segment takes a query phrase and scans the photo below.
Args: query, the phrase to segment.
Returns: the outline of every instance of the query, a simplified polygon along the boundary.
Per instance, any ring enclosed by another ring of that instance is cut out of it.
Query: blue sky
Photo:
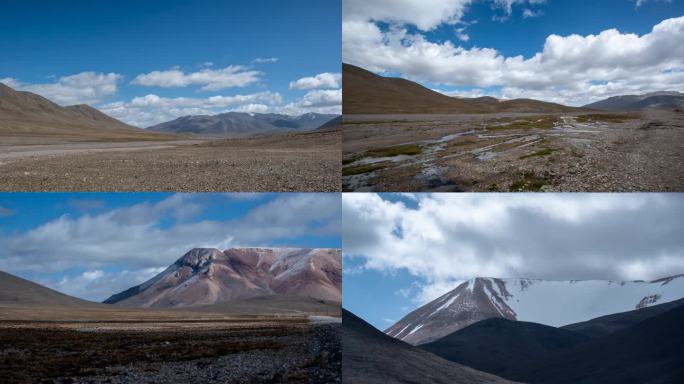
[[[564,0],[398,0],[390,4],[382,0],[345,0],[343,7],[343,60],[382,74],[405,77],[449,95],[472,97],[487,95],[503,98],[529,97],[572,105],[580,105],[618,94],[642,93],[659,90],[684,90],[684,49],[680,43],[684,38],[684,2],[676,0],[618,0],[586,1]]]
[[[4,53],[0,65],[0,79],[11,86],[40,93],[62,104],[88,103],[126,121],[146,125],[178,115],[173,109],[191,113],[215,113],[233,109],[258,112],[272,111],[296,114],[309,111],[338,112],[340,85],[333,81],[310,83],[292,90],[290,83],[299,79],[340,72],[340,0],[251,1],[187,0],[103,0],[99,1],[77,0],[67,2],[10,0],[3,2],[0,49]],[[213,96],[253,96],[237,100],[227,99],[222,103],[212,104],[177,100],[161,107],[162,101],[132,104],[133,99],[148,95],[172,99],[181,97],[205,100]],[[166,73],[165,81],[134,81],[138,75],[175,70],[182,72]],[[102,78],[83,76],[75,79],[59,79],[84,73],[113,76]],[[231,76],[221,77],[220,71],[231,66],[237,70]],[[192,74],[203,79],[191,79]],[[177,86],[169,86],[173,80]]]
[[[265,194],[202,194],[131,193],[0,193],[0,269],[79,297],[100,301],[110,295],[147,280],[168,266],[190,249],[197,247],[215,247],[220,248],[261,246],[270,247],[341,248],[340,194]]]
[[[684,194],[513,194],[342,194],[343,240],[343,306],[381,329],[385,329],[411,311],[457,287],[461,283],[474,277],[531,278],[554,280],[650,280],[684,273],[684,221]]]

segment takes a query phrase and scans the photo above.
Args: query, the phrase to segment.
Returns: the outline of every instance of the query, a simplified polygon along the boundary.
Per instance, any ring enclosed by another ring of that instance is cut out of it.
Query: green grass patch
[[[381,148],[368,150],[365,154],[366,157],[392,157],[402,155],[417,155],[423,152],[418,145],[412,144],[410,145],[403,145]]]
[[[386,168],[385,166],[380,164],[369,164],[367,165],[344,168],[342,171],[343,176],[348,176],[368,173],[374,171]]]
[[[539,157],[551,155],[555,150],[550,148],[545,148],[536,152],[519,157],[520,161],[521,160],[533,157]]]
[[[350,164],[361,159],[364,156],[360,155],[356,155],[351,157],[343,159],[342,161],[342,165],[345,165]]]
[[[539,177],[532,172],[523,172],[518,180],[514,181],[509,188],[509,192],[539,192],[542,188],[542,187],[548,183],[549,179],[548,177]]]
[[[494,130],[516,130],[523,129],[521,130],[530,129],[550,129],[554,127],[556,123],[560,122],[560,118],[556,116],[537,116],[521,119],[502,119],[497,121],[498,125],[490,126],[487,129]]]
[[[640,118],[640,115],[636,114],[604,114],[598,113],[596,114],[589,114],[577,116],[576,122],[580,123],[599,122],[616,123],[622,123],[626,121]]]

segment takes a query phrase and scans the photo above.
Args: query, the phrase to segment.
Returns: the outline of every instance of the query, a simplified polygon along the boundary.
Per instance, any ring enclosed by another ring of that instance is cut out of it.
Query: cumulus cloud
[[[459,282],[477,276],[502,277],[521,277],[564,280],[581,279],[649,280],[684,272],[684,241],[681,236],[684,229],[681,218],[684,213],[684,198],[675,194],[519,194],[515,195],[487,194],[458,195],[452,194],[424,194],[410,195],[415,205],[389,201],[376,194],[344,194],[343,199],[343,245],[345,257],[362,258],[365,268],[383,271],[405,270],[425,281],[416,294],[418,301],[428,301],[451,289]]]
[[[65,215],[25,231],[0,234],[0,269],[11,273],[52,274],[79,269],[86,272],[53,280],[48,277],[39,280],[56,289],[92,299],[98,299],[139,283],[172,263],[190,249],[196,247],[212,247],[269,246],[275,243],[301,247],[296,238],[303,236],[338,236],[341,230],[341,207],[338,194],[282,194],[259,204],[241,217],[224,221],[206,219],[202,212],[224,209],[219,203],[208,201],[206,196],[194,194],[176,194],[155,203],[145,202],[126,207],[108,210],[97,214]],[[226,195],[231,200],[235,195]]]
[[[287,104],[278,110],[281,113],[293,115],[300,115],[308,112],[312,112],[332,114],[341,114],[342,94],[342,89],[338,89],[334,90],[315,90],[307,92],[301,99],[295,102]]]
[[[197,72],[187,73],[179,69],[173,69],[162,71],[154,71],[136,76],[131,83],[144,86],[156,86],[165,88],[178,87],[185,87],[193,85],[201,85],[201,90],[206,91],[214,91],[234,87],[242,87],[258,82],[262,74],[258,71],[250,69],[246,66],[234,65],[219,69],[204,68]]]
[[[85,104],[91,104],[99,102],[117,93],[117,83],[121,80],[122,76],[116,73],[109,73],[83,72],[75,75],[60,77],[56,82],[50,83],[25,83],[13,78],[8,78],[0,79],[1,82],[15,89],[35,93],[47,98],[56,103],[62,105]]]
[[[641,36],[609,29],[595,35],[548,35],[542,50],[529,58],[518,56],[506,57],[495,49],[475,47],[466,49],[450,41],[430,42],[423,34],[411,32],[406,27],[395,25],[383,31],[374,21],[348,20],[343,21],[343,61],[383,73],[396,73],[415,81],[455,87],[502,87],[501,93],[504,98],[531,97],[573,105],[582,105],[605,97],[634,92],[640,93],[666,89],[684,89],[684,46],[680,42],[684,40],[684,16],[661,21],[648,33]]]
[[[307,77],[301,78],[295,81],[290,82],[289,87],[291,89],[303,89],[307,90],[312,89],[324,89],[339,88],[341,83],[342,78],[340,73],[322,73],[312,77]]]
[[[128,102],[115,102],[102,105],[99,109],[111,116],[133,125],[141,127],[146,127],[188,115],[211,115],[231,111],[254,112],[268,112],[273,106],[282,104],[281,94],[267,91],[244,95],[222,96],[213,96],[205,98],[193,98],[185,97],[167,98],[152,94],[134,98]]]

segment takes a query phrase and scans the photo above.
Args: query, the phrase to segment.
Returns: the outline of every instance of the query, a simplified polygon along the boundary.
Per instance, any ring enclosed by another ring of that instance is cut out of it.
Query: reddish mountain
[[[201,306],[225,302],[232,300],[274,295],[300,296],[341,302],[341,251],[336,249],[248,248],[236,248],[223,251],[216,249],[198,248],[190,251],[165,270],[147,282],[110,297],[105,302],[137,307],[154,307],[163,308]]]

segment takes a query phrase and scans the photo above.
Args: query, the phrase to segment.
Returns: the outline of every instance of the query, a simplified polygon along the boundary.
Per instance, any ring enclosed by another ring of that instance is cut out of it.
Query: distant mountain
[[[481,372],[446,360],[428,352],[387,336],[350,312],[343,309],[343,319],[342,329],[343,351],[342,382],[352,384],[386,384],[395,383],[418,384],[428,383],[433,384],[471,384],[484,383],[493,384],[510,382],[495,376]]]
[[[344,90],[343,109],[343,114],[415,114],[422,113],[429,114],[433,113],[452,114],[515,112],[546,113],[575,111],[580,109],[529,99],[499,100],[491,97],[469,98],[460,98],[447,96],[405,79],[383,77],[361,68],[348,64],[343,64],[343,86]]]
[[[319,131],[329,131],[339,129],[341,128],[342,120],[342,116],[338,116],[330,120],[319,127],[316,129]]]
[[[341,302],[341,251],[336,249],[247,248],[234,248],[223,251],[209,248],[198,248],[190,251],[161,273],[144,283],[112,296],[103,302],[110,304],[121,304],[127,306],[165,308],[201,306],[227,302],[232,300],[274,295],[300,296]]]
[[[510,379],[535,384],[582,383],[586,384],[623,383],[670,383],[681,382],[684,374],[684,356],[681,352],[681,346],[684,339],[684,331],[681,326],[684,315],[683,300],[612,315],[587,322],[562,328],[555,328],[539,324],[500,319],[486,319],[420,347],[449,360]],[[587,330],[587,324],[611,324],[617,326],[604,328],[604,332],[590,332],[590,336],[580,333]]]
[[[529,366],[535,364],[538,360],[585,342],[590,338],[571,331],[529,322],[522,322],[499,318],[491,318],[471,325],[437,340],[420,346],[420,348],[452,361],[480,370],[502,376],[511,367]]]
[[[284,132],[315,130],[337,117],[337,115],[310,113],[298,116],[293,116],[278,114],[267,114],[234,112],[222,113],[224,114],[211,115],[184,116],[171,121],[148,127],[149,131],[220,137],[233,137]]]
[[[600,101],[585,105],[584,107],[594,109],[612,111],[638,111],[651,108],[658,109],[674,109],[684,107],[684,93],[676,92],[655,92],[641,95],[627,95],[611,97]]]
[[[99,306],[99,304],[79,299],[59,292],[46,287],[10,274],[5,272],[0,271],[0,307],[9,306],[42,306],[46,305],[51,306],[65,306],[84,307]]]
[[[164,135],[150,133],[138,128],[128,125],[105,114],[96,109],[86,105],[78,105],[63,107],[58,105],[43,97],[30,92],[16,91],[0,82],[0,134],[12,136],[64,137],[77,139],[140,138],[169,138]]]
[[[413,311],[385,331],[389,335],[415,345],[427,343],[438,339],[474,323],[490,318],[503,318],[511,320],[528,321],[556,327],[587,320],[609,314],[641,308],[684,298],[684,276],[675,276],[650,282],[590,281],[552,281],[528,279],[475,278],[464,283],[437,299]]]

